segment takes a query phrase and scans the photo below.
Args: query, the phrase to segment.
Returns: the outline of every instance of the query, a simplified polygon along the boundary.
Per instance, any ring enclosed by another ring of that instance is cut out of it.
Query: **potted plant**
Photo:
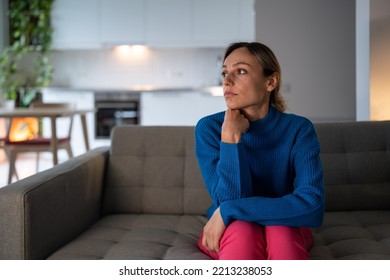
[[[50,17],[52,5],[55,0],[32,0],[28,1],[22,0],[9,0],[8,15],[9,21],[10,45],[4,49],[0,56],[0,87],[2,100],[14,100],[16,106],[27,107],[35,99],[42,88],[49,86],[52,79],[52,75],[54,70],[49,60],[49,54],[51,46],[52,36],[52,29],[50,23]],[[27,73],[23,72],[20,66],[20,62],[25,59],[32,60],[35,67],[31,73]]]

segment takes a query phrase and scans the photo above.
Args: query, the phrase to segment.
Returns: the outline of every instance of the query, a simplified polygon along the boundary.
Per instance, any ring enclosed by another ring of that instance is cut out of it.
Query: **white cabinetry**
[[[254,0],[151,0],[147,0],[146,19],[146,29],[147,31],[146,44],[153,46],[188,47],[226,47],[227,44],[237,41],[253,41],[255,38],[255,23]]]
[[[196,0],[192,2],[193,16],[193,28],[192,32],[194,45],[219,46],[225,47],[227,44],[238,41],[254,41],[254,35],[255,24],[254,19],[254,2],[251,0]]]
[[[52,25],[54,29],[53,38],[53,47],[58,49],[65,48],[95,48],[120,44],[143,44],[155,47],[223,47],[234,41],[253,41],[255,32],[254,0],[122,0],[81,0],[77,1],[57,0],[53,4]]]
[[[100,12],[100,23],[99,32],[102,45],[127,44],[145,44],[145,0],[100,0],[100,4],[99,8]]]
[[[146,35],[146,40],[148,45],[156,46],[172,46],[189,44],[191,41],[191,29],[192,25],[191,18],[192,20],[191,14],[192,0],[147,0]]]
[[[100,45],[97,26],[99,25],[98,8],[99,10],[99,0],[80,0],[76,1],[56,0],[53,4],[51,19],[52,17],[53,39],[53,48],[57,49],[96,48]]]
[[[190,125],[190,126],[194,125],[203,117],[226,109],[224,98],[219,96],[217,97],[213,96],[208,93],[190,91],[188,92],[173,91],[171,92],[143,92],[141,95],[141,125]]]

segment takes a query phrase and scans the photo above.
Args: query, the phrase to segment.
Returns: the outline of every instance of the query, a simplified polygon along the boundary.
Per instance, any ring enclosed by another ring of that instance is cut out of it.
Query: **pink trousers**
[[[310,249],[312,242],[312,235],[310,230],[306,228],[291,227],[285,226],[261,226],[257,224],[238,220],[231,223],[227,228],[220,242],[220,249],[219,253],[210,251],[202,245],[203,231],[198,242],[199,249],[214,259],[225,260],[304,260],[309,258],[308,250]]]

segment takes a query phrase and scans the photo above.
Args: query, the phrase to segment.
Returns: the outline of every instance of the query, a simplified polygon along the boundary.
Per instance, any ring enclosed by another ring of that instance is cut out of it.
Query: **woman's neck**
[[[251,107],[245,108],[240,110],[243,115],[250,121],[252,122],[255,121],[262,119],[267,116],[269,109],[269,105],[267,104],[265,104],[260,107]]]

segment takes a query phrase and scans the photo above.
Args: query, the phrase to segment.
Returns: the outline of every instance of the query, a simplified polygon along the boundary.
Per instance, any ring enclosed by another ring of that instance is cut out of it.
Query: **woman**
[[[324,208],[324,200],[322,167],[319,155],[320,147],[312,124],[308,119],[292,114],[284,113],[286,106],[279,92],[281,81],[281,72],[279,64],[273,52],[265,45],[255,42],[250,43],[243,42],[230,45],[226,51],[222,68],[223,88],[227,110],[202,118],[198,123],[195,130],[196,154],[206,186],[214,204],[208,210],[209,219],[199,239],[199,248],[214,259],[308,259],[312,239],[310,227],[317,227],[322,223]]]

